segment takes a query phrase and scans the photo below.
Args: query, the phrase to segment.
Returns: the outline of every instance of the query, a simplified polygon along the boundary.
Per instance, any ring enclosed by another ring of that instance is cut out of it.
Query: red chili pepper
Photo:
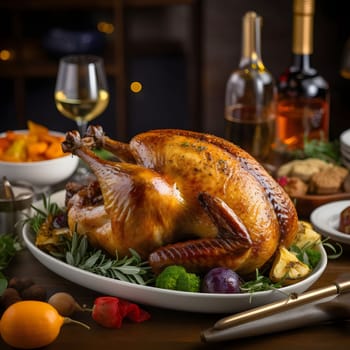
[[[113,297],[105,296],[107,297],[99,297],[95,300],[92,312],[92,318],[99,324],[105,327],[110,328],[120,328],[125,317],[129,319],[134,322],[142,322],[150,318],[150,314],[144,310],[143,310],[137,305],[128,301]]]
[[[144,310],[142,309],[137,305],[128,301],[119,299],[119,303],[120,307],[123,310],[122,313],[126,317],[132,321],[138,323],[148,320],[150,318],[150,314]]]

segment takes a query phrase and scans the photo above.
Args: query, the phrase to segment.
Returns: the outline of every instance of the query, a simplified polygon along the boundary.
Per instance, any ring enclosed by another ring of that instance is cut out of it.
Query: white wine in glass
[[[107,81],[102,58],[97,56],[89,55],[73,55],[61,58],[59,65],[55,90],[55,100],[57,109],[63,116],[76,121],[81,137],[85,134],[88,122],[98,117],[107,107],[109,100],[109,95],[107,85]]]
[[[60,59],[58,70],[54,97],[57,109],[64,116],[75,121],[77,125],[81,137],[85,136],[88,122],[98,117],[107,107],[109,100],[109,94],[103,60],[101,57],[90,55],[73,55],[67,56]],[[81,162],[74,177],[78,182],[88,180],[90,174]]]

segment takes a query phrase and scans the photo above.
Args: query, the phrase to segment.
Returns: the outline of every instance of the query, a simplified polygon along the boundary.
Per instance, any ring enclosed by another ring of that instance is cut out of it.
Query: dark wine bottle
[[[292,64],[278,79],[277,84],[278,92],[276,132],[277,130],[276,145],[276,149],[283,152],[291,151],[303,148],[305,139],[310,140],[314,139],[327,141],[329,136],[329,105],[330,95],[329,86],[327,82],[311,64],[311,58],[313,51],[313,24],[315,3],[314,0],[294,0],[293,7],[293,44],[292,48],[293,60]]]

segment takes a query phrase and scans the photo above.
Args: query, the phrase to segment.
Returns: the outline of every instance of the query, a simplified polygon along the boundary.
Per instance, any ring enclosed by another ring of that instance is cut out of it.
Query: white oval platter
[[[36,259],[49,269],[62,277],[79,285],[90,289],[105,295],[120,297],[136,303],[162,308],[182,311],[202,313],[233,313],[251,309],[251,308],[287,298],[292,293],[301,293],[305,291],[309,288],[317,281],[324,271],[327,265],[327,255],[323,247],[320,247],[321,259],[318,265],[314,270],[312,274],[302,281],[276,290],[252,293],[232,294],[197,293],[167,290],[149,286],[138,285],[105,277],[94,274],[69,265],[55,258],[44,252],[35,246],[33,233],[30,230],[28,224],[23,227],[23,237],[27,247]],[[60,191],[51,196],[50,201],[62,206],[64,202],[64,191]],[[33,206],[40,207],[41,203],[37,203]]]

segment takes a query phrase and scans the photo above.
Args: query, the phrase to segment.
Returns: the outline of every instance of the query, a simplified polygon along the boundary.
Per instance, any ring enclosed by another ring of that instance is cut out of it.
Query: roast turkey
[[[286,193],[254,158],[237,146],[223,139],[212,135],[184,130],[171,129],[153,130],[135,136],[128,144],[119,142],[106,136],[101,127],[91,126],[86,137],[81,139],[78,132],[68,132],[63,143],[63,150],[77,155],[88,164],[98,181],[103,200],[95,202],[86,199],[86,190],[77,191],[68,202],[68,219],[71,229],[76,228],[78,233],[85,234],[93,245],[100,247],[112,254],[127,255],[131,247],[149,261],[156,274],[168,265],[179,264],[194,272],[205,271],[216,266],[230,267],[243,275],[248,274],[261,267],[271,259],[280,245],[288,247],[296,235],[298,223],[295,207]],[[92,151],[93,146],[107,149],[117,157],[118,161],[107,161],[100,158]]]

